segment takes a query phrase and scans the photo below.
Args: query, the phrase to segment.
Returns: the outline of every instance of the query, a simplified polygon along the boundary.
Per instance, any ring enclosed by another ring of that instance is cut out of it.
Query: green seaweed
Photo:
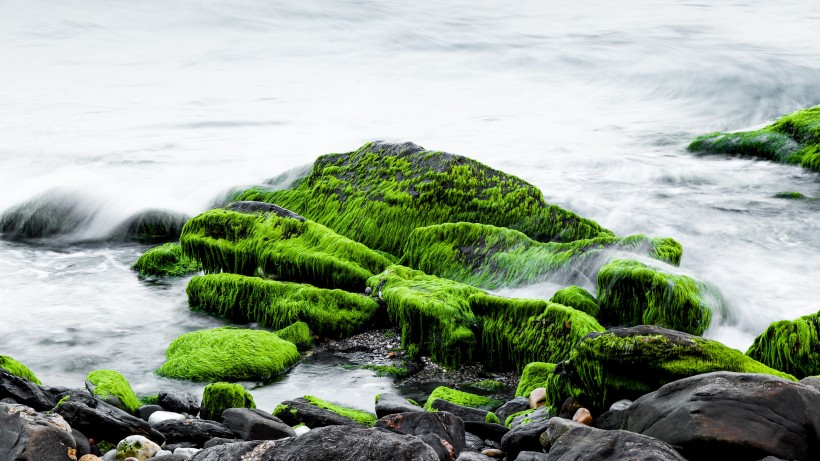
[[[806,198],[807,197],[803,194],[799,192],[781,192],[774,194],[774,198],[797,200]]]
[[[714,315],[723,316],[727,310],[723,300],[716,288],[686,276],[669,273],[634,260],[614,260],[602,267],[598,273],[597,282],[598,287],[599,319],[603,324],[626,326],[646,324],[659,326],[698,335],[702,334],[708,327]]]
[[[133,413],[143,405],[132,389],[127,379],[119,373],[113,370],[95,370],[87,375],[86,380],[94,385],[94,395],[99,398],[104,400],[111,396],[116,397],[122,404],[124,410]]]
[[[485,418],[485,422],[489,423],[500,424],[502,424],[501,423],[498,417],[495,413],[490,411],[491,412],[488,412]]]
[[[192,332],[181,335],[172,342],[166,351],[167,361],[156,370],[159,375],[172,378],[196,381],[220,381],[265,380],[284,372],[297,362],[300,357],[295,345],[268,331],[223,327]]]
[[[266,327],[277,329],[284,328],[298,321],[306,322],[319,336],[339,339],[358,333],[378,324],[380,308],[375,300],[366,296],[338,290],[323,289],[304,284],[268,280],[232,274],[211,274],[192,278],[186,289],[190,306],[222,316],[237,322],[257,322]]]
[[[43,384],[36,376],[27,366],[9,356],[4,355],[0,355],[0,368],[11,374],[28,380],[38,385]]]
[[[200,412],[201,419],[220,420],[223,411],[229,408],[256,408],[254,400],[251,394],[245,388],[238,384],[222,382],[219,382],[207,385],[204,389]]]
[[[277,336],[296,345],[299,350],[307,350],[313,347],[313,337],[310,331],[308,324],[300,321],[301,322],[296,322],[287,327],[276,331]]]
[[[504,384],[499,381],[490,379],[485,379],[467,383],[465,386],[469,388],[474,389],[481,391],[488,392],[497,392],[503,389]]]
[[[201,270],[200,264],[184,255],[180,246],[178,243],[167,243],[147,250],[137,261],[131,268],[138,272],[140,276],[146,277],[155,276],[166,276],[177,277],[186,275],[197,272]]]
[[[433,409],[432,405],[435,400],[439,399],[447,401],[454,404],[489,411],[494,411],[504,403],[499,400],[458,390],[443,386],[439,386],[429,396],[424,406],[425,410],[430,411]]]
[[[528,397],[534,389],[547,387],[548,378],[553,372],[556,365],[552,363],[538,362],[531,362],[524,367],[515,394],[517,396]]]
[[[505,426],[510,427],[514,419],[519,416],[527,415],[536,411],[536,409],[530,408],[532,409],[528,409],[517,412],[510,415],[505,419],[504,424]],[[527,423],[522,421],[522,425]],[[526,421],[529,422],[531,421]]]
[[[597,317],[599,312],[599,306],[597,301],[593,295],[583,288],[576,286],[570,286],[559,290],[551,297],[550,302],[563,305],[586,313],[593,317]]]
[[[340,405],[329,402],[310,395],[305,395],[304,398],[310,404],[337,414],[350,419],[371,428],[377,419],[376,415],[368,412]]]
[[[820,375],[820,312],[804,316],[792,321],[784,320],[772,323],[762,334],[756,337],[751,347],[747,350],[746,355],[770,367],[793,375],[798,378]]]

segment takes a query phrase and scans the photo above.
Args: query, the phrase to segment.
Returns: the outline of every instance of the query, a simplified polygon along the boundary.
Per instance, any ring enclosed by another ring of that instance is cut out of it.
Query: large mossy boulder
[[[157,243],[175,241],[179,238],[183,226],[190,216],[176,211],[163,209],[146,209],[131,216],[121,223],[111,234],[111,240],[118,240],[134,241],[146,243]]]
[[[720,293],[713,287],[684,275],[674,274],[634,260],[614,260],[603,266],[597,275],[599,313],[598,318],[604,325],[629,326],[642,325],[655,325],[692,334],[700,335],[707,329],[713,316],[721,316],[725,314],[726,308]]]
[[[38,385],[42,383],[30,369],[22,363],[9,356],[4,355],[0,355],[0,370],[3,370],[11,374],[28,380]]]
[[[251,394],[243,387],[237,383],[216,382],[206,386],[203,391],[203,396],[200,409],[200,416],[202,419],[217,420],[221,420],[221,415],[226,409],[233,408],[256,408],[255,402]]]
[[[711,154],[727,154],[754,157],[790,164],[796,164],[820,173],[820,105],[789,114],[779,119],[772,124],[755,131],[726,133],[712,133],[697,137],[688,147],[689,151]]]
[[[753,343],[746,353],[750,357],[773,368],[793,375],[799,378],[820,375],[820,312],[804,316],[792,321],[784,320],[773,323],[760,335],[756,337]]]
[[[569,397],[576,397],[587,405],[599,410],[608,408],[612,403],[622,399],[633,400],[666,384],[687,377],[715,371],[726,371],[769,374],[794,381],[794,376],[773,369],[748,357],[739,351],[728,347],[716,341],[654,326],[638,326],[588,334],[575,347],[567,360],[557,364],[553,374],[549,377],[547,386],[548,404],[559,407]]]
[[[90,385],[90,389],[93,395],[115,406],[133,414],[142,404],[137,396],[132,389],[129,382],[123,375],[116,371],[112,370],[95,370],[87,375],[86,380]]]
[[[559,290],[550,298],[550,302],[560,304],[586,313],[593,317],[597,317],[599,312],[599,306],[595,297],[589,292],[583,288],[578,286],[570,286]]]
[[[301,322],[296,322],[289,326],[275,332],[279,337],[296,345],[299,350],[306,350],[311,348],[313,344],[313,337],[309,327],[306,323],[299,321]]]
[[[504,403],[494,398],[474,394],[443,386],[439,386],[429,396],[424,406],[426,410],[431,411],[434,407],[435,400],[440,399],[461,406],[488,411],[493,411]]]
[[[262,330],[241,329],[230,326],[187,333],[175,339],[166,350],[167,361],[156,370],[159,375],[172,378],[196,381],[221,381],[266,380],[287,370],[299,360],[300,356],[295,345],[282,339],[274,333]]]
[[[548,203],[537,188],[518,178],[493,169],[474,160],[462,156],[424,149],[411,143],[397,144],[375,142],[366,144],[354,152],[324,155],[317,159],[310,174],[286,190],[272,190],[261,187],[240,192],[234,195],[233,200],[253,200],[274,203],[303,215],[371,248],[399,255],[411,231],[419,227],[450,222],[474,222],[515,229],[538,241],[568,241],[612,235],[609,231],[592,221]]]
[[[586,270],[588,277],[594,277],[595,257],[603,257],[603,251],[625,251],[653,257],[674,264],[679,264],[682,252],[680,244],[672,239],[664,238],[651,239],[643,235],[620,238],[609,235],[563,243],[555,242],[544,243],[533,240],[523,233],[512,229],[466,222],[460,222],[420,227],[411,232],[404,247],[402,263],[430,274],[489,289],[535,283],[544,280],[561,271]]]
[[[548,378],[552,375],[556,365],[552,363],[538,362],[531,362],[524,367],[515,393],[516,397],[528,397],[533,390],[539,388],[546,388],[548,382]]]
[[[199,271],[201,268],[200,264],[184,255],[180,246],[178,243],[167,243],[147,250],[131,268],[135,270],[143,277],[165,276],[176,277],[187,275]]]
[[[184,226],[180,241],[184,254],[201,263],[206,273],[227,272],[250,276],[259,275],[290,281],[357,292],[363,291],[368,278],[386,268],[390,263],[389,259],[361,244],[340,235],[319,223],[307,220],[279,207],[272,207],[266,204],[241,203],[231,209],[216,209],[208,211],[188,221]]]
[[[266,280],[261,278],[224,273],[193,277],[186,289],[190,306],[222,316],[238,322],[257,322],[266,327],[281,329],[300,321],[304,322],[319,336],[339,339],[358,333],[376,325],[380,309],[377,301],[364,295],[351,293],[336,289],[332,290],[319,288],[304,284]]]

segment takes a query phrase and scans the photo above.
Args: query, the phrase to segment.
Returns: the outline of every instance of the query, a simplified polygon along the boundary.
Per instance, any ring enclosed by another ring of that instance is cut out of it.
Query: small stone
[[[173,455],[179,455],[189,457],[189,458],[193,456],[198,453],[202,449],[194,448],[178,448],[174,451]]]
[[[103,461],[115,461],[116,455],[116,451],[117,450],[113,449],[106,452],[103,456]]]
[[[537,388],[532,391],[529,396],[529,404],[532,409],[538,408],[546,405],[546,389],[542,387],[543,388]]]
[[[98,457],[92,454],[87,454],[83,456],[77,461],[100,461],[102,460]]]
[[[631,406],[632,402],[631,400],[626,399],[622,399],[612,404],[609,410],[612,411],[621,411],[626,410]]]
[[[295,428],[294,427],[294,432],[295,432],[298,437],[307,433],[311,430],[309,427],[303,425]]]
[[[146,437],[138,435],[132,435],[124,439],[118,443],[116,451],[116,458],[121,459],[131,457],[140,461],[144,461],[155,456],[161,449],[161,447]]]
[[[154,426],[161,422],[169,420],[182,420],[186,419],[184,415],[178,413],[166,411],[156,411],[151,414],[148,420],[149,425],[153,427]]]
[[[160,451],[156,453],[155,457],[163,456],[167,455],[171,455],[174,454],[170,451],[166,450],[160,450]]]
[[[125,461],[142,461],[137,458],[133,457],[128,457],[123,460]]]
[[[591,413],[585,408],[579,408],[574,415],[572,419],[573,421],[589,426],[591,425],[593,419]]]
[[[487,449],[481,451],[482,454],[489,457],[494,458],[502,458],[506,455],[505,454],[502,450],[491,448]]]
[[[144,405],[137,410],[136,415],[137,416],[147,422],[152,414],[158,411],[163,411],[163,407],[156,405]]]
[[[394,351],[390,351],[388,354],[389,359],[390,358],[394,358],[396,357],[396,353]]]

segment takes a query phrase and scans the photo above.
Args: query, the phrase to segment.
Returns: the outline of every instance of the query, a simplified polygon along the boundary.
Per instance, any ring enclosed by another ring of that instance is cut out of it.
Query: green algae
[[[499,400],[458,390],[443,386],[439,386],[429,396],[424,406],[424,410],[432,411],[432,405],[435,400],[440,399],[458,405],[484,410],[491,412],[499,407],[504,403]]]
[[[781,192],[774,194],[774,198],[797,200],[806,198],[807,197],[803,194],[799,192]]]
[[[536,411],[537,410],[531,408],[514,413],[510,415],[505,419],[504,424],[505,426],[510,427],[513,421],[517,417],[527,415]],[[525,419],[521,424],[523,425],[528,423],[532,421],[530,421]]]
[[[22,363],[9,356],[4,355],[0,355],[0,369],[4,370],[10,374],[26,379],[36,384],[41,385],[42,383],[30,369]]]
[[[800,165],[809,170],[820,171],[820,106],[791,113],[779,119],[772,124],[758,130],[746,132],[722,133],[712,133],[697,137],[688,147],[689,151],[713,154],[728,154],[761,158],[788,164]]]
[[[374,274],[380,272],[390,264],[390,260],[361,244],[342,236],[322,225],[308,220],[300,220],[288,214],[283,216],[276,212],[256,211],[244,212],[225,209],[213,209],[189,220],[184,226],[180,240],[184,254],[200,262],[206,273],[227,272],[250,276],[259,274],[273,278],[359,292],[363,291],[366,280]]]
[[[94,370],[85,379],[95,386],[93,392],[96,397],[104,400],[113,396],[121,402],[124,410],[133,413],[143,405],[132,389],[127,379],[115,370]]]
[[[725,315],[726,307],[717,289],[686,276],[669,273],[634,260],[614,260],[602,267],[598,273],[597,282],[598,287],[599,319],[603,324],[629,326],[645,324],[659,326],[698,335],[702,334],[708,327],[714,315],[721,316]]]
[[[207,385],[204,389],[200,412],[201,419],[220,420],[223,411],[229,408],[256,408],[254,400],[251,394],[239,384],[222,382],[219,382]]]
[[[259,278],[224,273],[193,277],[186,289],[190,306],[222,316],[237,322],[257,322],[266,327],[281,329],[299,321],[306,322],[315,333],[322,337],[343,338],[363,331],[378,323],[380,308],[375,300],[366,296],[338,290],[323,289],[304,284],[267,280]]]
[[[820,312],[804,316],[792,321],[784,320],[772,323],[762,334],[756,337],[753,343],[747,351],[746,355],[770,367],[793,375],[799,379],[810,376],[820,375]]]
[[[475,222],[516,229],[539,241],[572,241],[612,234],[596,223],[546,202],[538,189],[517,177],[500,172],[469,158],[435,151],[429,151],[412,144],[367,143],[354,152],[321,156],[316,161],[310,174],[287,190],[251,189],[236,194],[232,200],[253,200],[275,203],[303,215],[371,248],[396,255],[400,253],[410,232],[419,227],[449,222]]]
[[[310,395],[305,395],[304,398],[310,404],[323,409],[330,411],[339,415],[350,419],[371,428],[377,419],[376,415],[368,412],[340,405],[329,402]]]
[[[533,390],[539,388],[546,388],[549,376],[553,373],[556,365],[551,363],[539,362],[531,362],[524,367],[514,396],[519,396],[528,397]]]
[[[172,342],[166,351],[167,361],[155,371],[160,375],[171,378],[195,381],[222,381],[265,380],[284,372],[297,362],[300,357],[296,347],[293,343],[284,340],[275,334],[262,330],[241,329],[232,327],[223,327],[192,332],[181,335]]]
[[[309,350],[313,345],[313,338],[308,325],[304,322],[296,322],[291,325],[275,332],[277,336],[296,345],[299,350]]]
[[[200,264],[184,255],[180,246],[178,243],[167,243],[147,250],[131,268],[135,270],[143,277],[158,276],[166,276],[177,277],[186,275],[197,272],[201,269]]]
[[[593,317],[597,317],[599,310],[599,306],[597,301],[593,295],[583,288],[576,286],[570,286],[559,290],[551,297],[550,302],[567,306],[585,313]]]
[[[504,384],[498,381],[490,379],[486,379],[484,380],[480,380],[468,383],[464,386],[476,390],[487,392],[497,392],[503,389]]]
[[[404,248],[402,263],[430,274],[488,289],[534,283],[545,280],[559,271],[573,269],[601,254],[606,250],[628,251],[657,258],[678,265],[682,254],[680,243],[668,238],[651,239],[641,234],[623,238],[606,236],[563,243],[553,242],[541,243],[516,230],[488,225],[464,222],[428,226],[415,229],[410,234]]]
[[[485,422],[489,423],[500,424],[501,424],[500,420],[496,414],[490,411],[491,412],[488,412],[485,418]]]

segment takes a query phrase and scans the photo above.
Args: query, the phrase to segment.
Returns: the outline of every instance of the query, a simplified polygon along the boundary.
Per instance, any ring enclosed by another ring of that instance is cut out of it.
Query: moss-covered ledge
[[[820,311],[794,320],[784,320],[772,323],[767,329],[756,338],[745,354],[750,357],[763,363],[768,366],[786,373],[792,374],[798,378],[820,375]]]

